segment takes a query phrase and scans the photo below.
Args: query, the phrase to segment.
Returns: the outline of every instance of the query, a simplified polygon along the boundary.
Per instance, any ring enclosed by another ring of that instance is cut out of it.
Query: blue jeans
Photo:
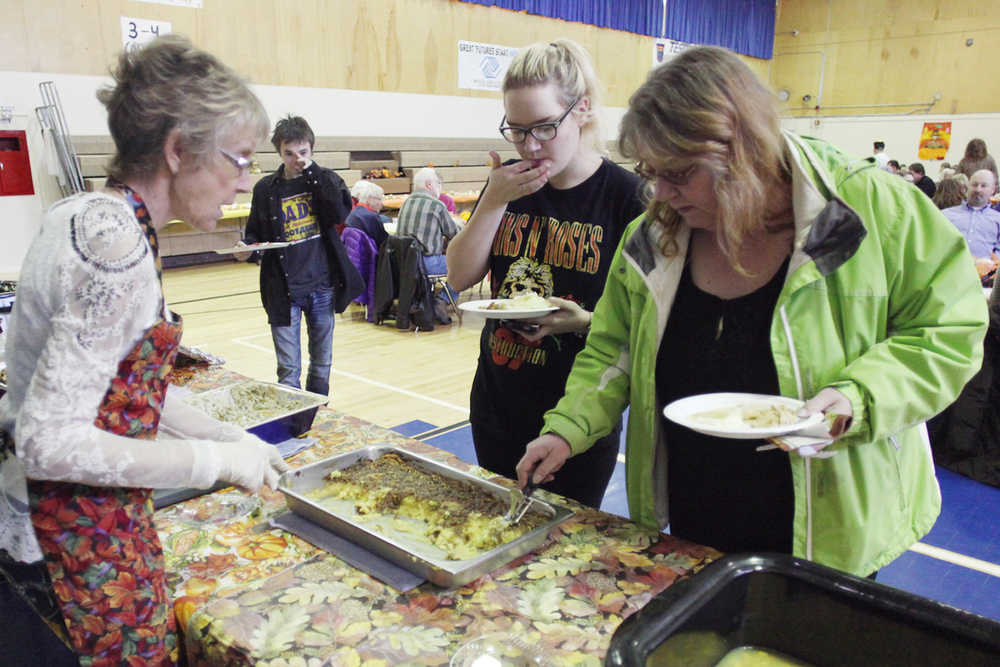
[[[292,300],[289,326],[271,326],[272,338],[277,359],[277,374],[279,383],[300,389],[301,364],[300,327],[301,316],[305,313],[309,351],[309,365],[305,390],[324,395],[329,395],[329,380],[332,361],[332,338],[334,326],[333,288],[320,288],[306,296]]]
[[[423,257],[425,269],[429,275],[442,274],[447,274],[446,255],[426,255]],[[451,295],[453,301],[457,301],[460,292],[453,289],[447,282],[445,284],[448,291]],[[443,296],[439,300],[446,300]]]

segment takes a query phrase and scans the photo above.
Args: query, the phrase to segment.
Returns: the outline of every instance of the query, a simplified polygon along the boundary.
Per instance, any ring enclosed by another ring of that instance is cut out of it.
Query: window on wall
[[[605,0],[462,0],[468,2],[576,22],[690,43],[722,46],[749,56],[768,59],[772,57],[776,14],[774,0],[666,0],[616,0],[612,2]],[[667,11],[664,34],[662,34],[664,3]]]

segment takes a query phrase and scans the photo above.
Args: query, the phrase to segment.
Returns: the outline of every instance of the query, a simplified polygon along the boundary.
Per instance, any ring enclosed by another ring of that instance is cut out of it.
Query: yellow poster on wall
[[[943,160],[950,146],[951,122],[924,122],[918,149],[918,157],[923,160]]]

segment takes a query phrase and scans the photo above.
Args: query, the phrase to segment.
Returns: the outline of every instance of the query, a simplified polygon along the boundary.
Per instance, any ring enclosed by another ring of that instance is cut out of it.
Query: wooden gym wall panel
[[[833,115],[905,114],[917,109],[907,103],[929,102],[939,92],[943,98],[930,108],[932,114],[990,113],[1000,111],[1000,78],[990,75],[988,65],[1000,48],[1000,0],[958,3],[947,0],[914,0],[902,3],[895,0],[803,0],[795,2],[784,0],[779,4],[771,78],[772,88],[789,90],[789,101],[785,112],[791,115],[814,115],[816,103],[821,103],[820,114]],[[811,96],[807,104],[801,100],[806,93]]]
[[[625,106],[630,93],[643,81],[651,61],[653,38],[473,4],[446,0],[207,0],[201,9],[119,0],[4,0],[4,20],[0,22],[0,37],[5,45],[4,70],[94,75],[105,75],[121,48],[120,16],[171,22],[173,32],[185,34],[257,84],[482,97],[496,97],[497,92],[460,89],[457,85],[457,41],[466,40],[516,46],[563,37],[575,39],[590,49],[607,90],[606,105]]]

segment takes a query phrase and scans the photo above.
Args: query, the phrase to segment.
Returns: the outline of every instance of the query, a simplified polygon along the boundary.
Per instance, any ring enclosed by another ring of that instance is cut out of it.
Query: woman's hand
[[[808,400],[799,411],[799,417],[805,417],[820,412],[824,413],[827,417],[828,430],[831,438],[835,440],[843,435],[850,427],[853,420],[853,408],[848,398],[838,390],[827,386],[819,392],[816,396]]]
[[[815,397],[805,402],[798,412],[798,416],[802,418],[821,412],[826,416],[825,423],[827,427],[829,440],[822,440],[822,436],[817,434],[818,442],[814,444],[805,445],[795,448],[795,452],[804,458],[814,457],[825,458],[832,456],[836,452],[824,452],[823,450],[846,432],[850,427],[853,420],[853,409],[849,400],[842,392],[830,387],[822,389]],[[782,444],[780,438],[773,441],[784,451],[791,451],[788,447]]]
[[[253,434],[244,433],[244,437],[235,442],[220,442],[215,445],[221,464],[219,479],[233,484],[250,491],[255,492],[265,485],[273,489],[277,489],[278,477],[291,468],[282,459],[277,447],[263,441]]]
[[[540,318],[521,321],[526,324],[536,324],[539,328],[531,330],[515,328],[524,339],[534,342],[539,340],[550,334],[559,334],[573,332],[585,332],[589,328],[593,313],[584,309],[573,301],[556,297],[549,297],[548,300],[550,304],[560,309]]]
[[[544,484],[554,479],[554,473],[560,469],[571,454],[571,448],[565,439],[554,433],[545,433],[526,445],[526,452],[516,466],[519,487],[523,489],[529,481],[529,473],[536,484]]]
[[[548,181],[550,164],[550,160],[546,159],[538,160],[521,160],[506,166],[502,164],[499,154],[495,151],[490,151],[491,165],[491,170],[486,188],[483,194],[483,198],[488,200],[494,206],[504,206],[511,201],[536,192]]]
[[[246,252],[237,252],[233,253],[233,257],[238,261],[243,262],[247,261],[253,253],[253,251],[248,251]],[[241,240],[236,243],[237,247],[248,245]]]

